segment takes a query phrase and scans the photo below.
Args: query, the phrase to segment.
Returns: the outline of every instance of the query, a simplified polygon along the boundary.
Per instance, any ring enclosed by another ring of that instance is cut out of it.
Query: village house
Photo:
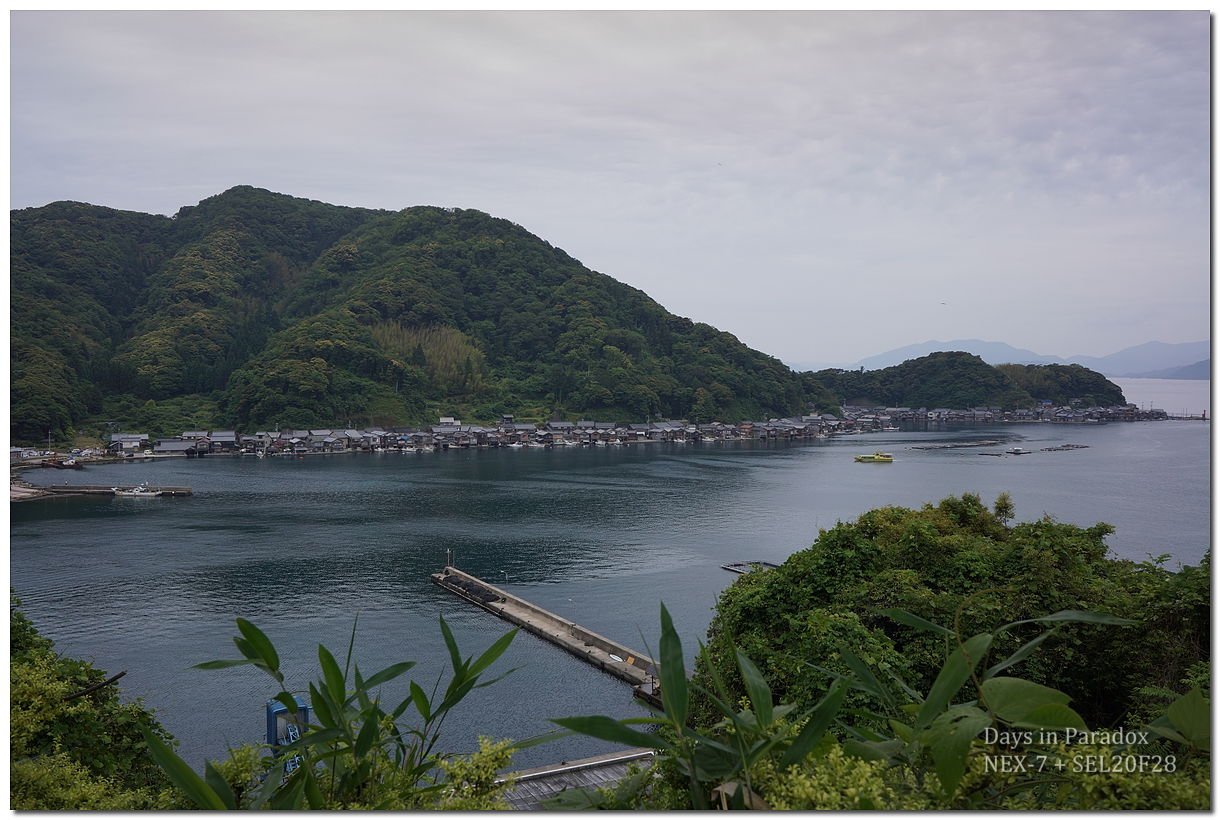
[[[125,455],[138,452],[147,446],[149,438],[148,434],[138,433],[112,433],[107,447],[108,453]]]

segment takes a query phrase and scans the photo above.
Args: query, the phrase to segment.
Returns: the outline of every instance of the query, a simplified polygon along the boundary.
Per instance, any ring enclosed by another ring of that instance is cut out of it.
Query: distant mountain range
[[[1100,357],[1078,355],[1066,357],[1040,354],[1003,343],[973,339],[949,341],[929,341],[902,347],[860,360],[852,364],[789,363],[797,371],[820,370],[830,367],[857,370],[862,367],[867,371],[881,369],[936,352],[963,351],[977,355],[989,364],[1079,364],[1110,377],[1168,378],[1183,379],[1210,379],[1210,341],[1172,344],[1155,341],[1131,347]]]

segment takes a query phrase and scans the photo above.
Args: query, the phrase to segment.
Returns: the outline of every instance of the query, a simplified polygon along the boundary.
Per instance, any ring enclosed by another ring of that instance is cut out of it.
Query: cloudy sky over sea
[[[517,223],[595,269],[644,290],[672,311],[716,326],[790,363],[845,363],[917,341],[973,338],[1003,341],[1047,355],[1102,355],[1146,341],[1189,342],[1210,337],[1210,19],[1207,11],[1166,13],[502,12],[11,12],[11,208],[71,200],[165,215],[241,183],[335,204],[394,209],[423,204],[479,209]]]

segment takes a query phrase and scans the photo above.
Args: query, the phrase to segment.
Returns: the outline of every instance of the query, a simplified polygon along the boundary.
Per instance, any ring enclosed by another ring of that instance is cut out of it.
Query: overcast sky
[[[479,209],[517,223],[596,270],[642,289],[672,312],[712,324],[789,363],[844,363],[926,339],[986,338],[1053,355],[1102,355],[1146,341],[1199,341],[1210,337],[1210,19],[1207,11],[1171,13],[490,12],[11,12],[11,207],[22,208],[65,199],[165,215],[241,183],[341,205],[396,209],[423,204]]]

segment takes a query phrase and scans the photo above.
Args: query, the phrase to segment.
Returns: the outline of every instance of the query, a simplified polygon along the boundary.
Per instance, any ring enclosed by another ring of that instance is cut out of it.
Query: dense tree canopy
[[[1104,537],[1113,530],[1106,523],[1083,528],[1046,519],[1010,525],[1012,502],[1004,495],[990,512],[977,496],[967,494],[916,510],[884,506],[822,532],[810,548],[793,554],[779,569],[746,574],[722,594],[709,633],[710,654],[723,676],[732,677],[734,645],[762,668],[778,696],[809,703],[824,694],[828,680],[815,666],[843,669],[838,650],[844,646],[883,670],[890,670],[918,691],[927,691],[943,658],[943,638],[898,623],[879,612],[890,607],[905,610],[936,624],[953,624],[964,635],[1062,610],[1088,610],[1133,619],[1137,626],[1075,626],[1041,645],[1039,651],[1014,669],[1022,677],[1065,691],[1090,725],[1109,726],[1149,708],[1145,698],[1150,688],[1176,690],[1198,664],[1210,661],[1210,554],[1201,567],[1187,567],[1174,574],[1157,561],[1135,562],[1108,558]],[[1033,625],[1004,633],[997,650],[1012,653],[1040,629]]]
[[[423,421],[426,408],[464,407],[485,416],[529,406],[549,413],[635,419],[650,416],[732,420],[799,413],[828,395],[775,359],[750,349],[726,332],[670,314],[642,292],[593,271],[514,224],[477,211],[419,207],[390,212],[332,206],[242,186],[183,209],[173,218],[126,213],[71,202],[12,213],[13,431],[15,439],[63,438],[107,397],[123,396],[130,405],[190,398],[217,403],[217,424],[251,426],[278,424],[322,425],[375,416],[379,423]]]
[[[1029,408],[1042,399],[1061,406],[1077,401],[1087,405],[1111,406],[1125,403],[1121,390],[1102,375],[1078,365],[1002,365],[994,368],[977,356],[964,352],[939,352],[874,371],[855,371],[832,369],[814,372],[811,376],[826,387],[842,404],[945,408],[997,407],[1004,409]]]

